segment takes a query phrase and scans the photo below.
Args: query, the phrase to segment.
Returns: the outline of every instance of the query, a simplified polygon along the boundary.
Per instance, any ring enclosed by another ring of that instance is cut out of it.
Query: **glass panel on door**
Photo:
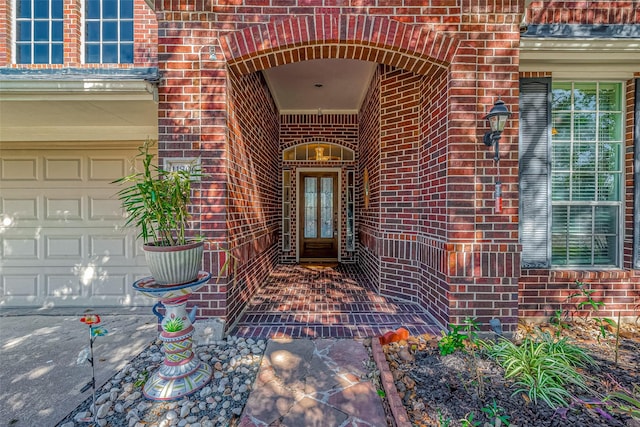
[[[317,177],[305,177],[305,192],[304,205],[305,212],[304,219],[305,217],[304,236],[306,238],[317,238]]]
[[[300,209],[300,227],[303,231],[300,241],[300,259],[337,259],[338,241],[338,207],[337,190],[338,174],[334,172],[301,173],[303,199]]]
[[[321,216],[321,238],[331,238],[334,236],[333,211],[333,177],[321,177],[321,206],[320,210]]]

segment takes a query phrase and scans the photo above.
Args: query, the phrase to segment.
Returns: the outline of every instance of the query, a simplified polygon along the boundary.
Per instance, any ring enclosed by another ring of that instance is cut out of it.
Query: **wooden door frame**
[[[300,216],[300,210],[303,206],[301,198],[303,197],[302,188],[301,175],[305,173],[337,173],[337,196],[338,204],[337,209],[338,215],[337,228],[338,236],[337,261],[341,262],[342,236],[342,221],[343,217],[342,206],[342,168],[338,167],[309,167],[307,168],[297,168],[296,173],[296,200],[295,209],[296,221],[299,222]],[[296,262],[300,262],[301,241],[302,231],[299,226],[297,227],[296,244]]]

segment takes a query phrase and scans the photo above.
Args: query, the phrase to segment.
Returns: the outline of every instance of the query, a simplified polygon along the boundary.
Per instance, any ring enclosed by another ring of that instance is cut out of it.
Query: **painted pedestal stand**
[[[205,284],[211,277],[210,273],[201,271],[194,282],[180,285],[158,285],[152,277],[147,277],[134,282],[133,288],[147,296],[159,300],[153,308],[153,312],[160,319],[162,330],[159,337],[163,342],[165,357],[161,365],[146,382],[143,388],[143,395],[152,400],[175,400],[193,393],[208,383],[212,375],[211,367],[200,360],[192,349],[192,338],[197,307],[194,307],[189,314],[186,310],[186,304],[192,293]],[[157,308],[165,308],[164,315],[159,312]]]

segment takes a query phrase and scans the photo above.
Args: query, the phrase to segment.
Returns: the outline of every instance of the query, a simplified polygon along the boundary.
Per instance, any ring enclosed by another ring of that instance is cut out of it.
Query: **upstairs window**
[[[16,53],[15,62],[19,64],[62,64],[64,60],[63,45],[63,0],[16,0]]]
[[[85,30],[84,34],[85,46],[85,63],[133,63],[134,38],[134,9],[133,0],[85,0]]]

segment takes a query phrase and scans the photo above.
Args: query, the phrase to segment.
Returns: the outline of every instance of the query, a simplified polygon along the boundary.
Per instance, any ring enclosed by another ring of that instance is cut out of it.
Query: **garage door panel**
[[[54,181],[81,182],[83,179],[83,161],[81,157],[71,156],[69,157],[57,158],[47,157],[44,161],[44,179],[47,181]]]
[[[142,243],[136,240],[136,230],[123,228],[124,218],[116,194],[119,188],[111,182],[130,172],[131,161],[137,154],[137,143],[132,143],[131,149],[88,149],[84,146],[73,149],[67,146],[63,149],[3,150],[0,166],[1,187],[0,198],[0,215],[3,219],[0,242],[0,306],[57,306],[152,305],[153,301],[132,290],[132,282],[149,275],[142,250]]]
[[[13,223],[20,220],[38,220],[40,209],[40,201],[38,197],[19,197],[18,195],[12,196],[6,194],[2,197],[0,197],[0,211]],[[10,190],[3,190],[3,193],[10,193]]]
[[[127,238],[120,236],[114,236],[94,235],[90,237],[90,241],[89,252],[91,256],[101,256],[106,258],[105,261],[112,261],[120,264],[127,261],[128,256],[133,251],[127,250]]]
[[[128,160],[107,155],[101,156],[90,156],[88,160],[88,179],[91,181],[105,182],[110,183],[115,180],[130,173],[130,161]]]
[[[2,297],[6,297],[10,296],[24,298],[30,298],[35,301],[35,296],[39,294],[38,286],[40,282],[38,274],[1,274],[1,289]]]
[[[12,187],[34,189],[33,183],[37,180],[39,188],[64,188],[72,184],[81,185],[85,188],[95,188],[108,189],[113,195],[118,188],[113,181],[132,172],[135,157],[138,153],[135,149],[130,151],[124,150],[86,150],[84,154],[74,156],[73,151],[57,155],[55,151],[37,150],[9,150],[3,151],[3,156],[0,160],[0,177],[3,181],[10,182]]]
[[[39,242],[39,237],[32,234],[23,236],[17,235],[0,237],[0,246],[2,250],[2,257],[5,262],[13,261],[17,262],[24,261],[31,265],[35,262],[39,261],[41,257],[41,252]]]
[[[36,156],[21,156],[9,159],[7,154],[3,152],[3,158],[0,159],[0,176],[3,181],[12,182],[27,181],[32,183],[40,178],[38,173],[40,169],[39,163],[40,157]]]
[[[78,277],[72,274],[45,274],[44,277],[45,290],[44,297],[53,297],[57,299],[76,299],[82,296],[82,286],[78,279]]]
[[[45,260],[53,261],[55,260],[82,259],[83,249],[83,242],[82,236],[76,236],[72,237],[65,235],[60,236],[54,235],[44,235],[45,243],[44,242],[45,251]]]
[[[45,215],[44,219],[51,221],[83,221],[83,208],[82,197],[65,197],[61,195],[55,196],[44,196]]]
[[[128,281],[128,275],[124,274],[116,275],[107,275],[94,282],[92,288],[92,296],[97,297],[107,296],[108,297],[120,296],[122,297],[126,296],[132,283]]]
[[[85,190],[80,196],[77,189],[55,189],[43,190],[39,192],[47,194],[34,194],[28,197],[25,193],[35,191],[23,189],[7,189],[3,188],[0,197],[1,214],[9,218],[13,228],[27,226],[58,227],[62,226],[85,227],[110,227],[115,230],[122,227],[124,220],[120,202],[115,196],[115,192],[96,189]]]
[[[114,196],[106,195],[89,195],[89,214],[88,219],[96,221],[110,220],[113,221],[123,221],[124,218],[122,214],[121,203]]]
[[[50,268],[48,273],[26,274],[13,268],[3,270],[0,276],[0,306],[17,306],[21,305],[40,306],[87,306],[122,305],[129,306],[152,305],[155,301],[136,292],[131,288],[134,281],[150,275],[146,267],[137,267],[133,269],[109,268],[97,268],[93,270],[78,266],[75,272],[71,272],[66,268]]]
[[[62,262],[71,268],[79,263],[91,262],[96,264],[114,266],[141,266],[146,265],[141,247],[132,234],[125,234],[120,230],[114,230],[110,234],[101,229],[77,229],[73,231],[77,234],[73,236],[70,231],[65,229],[24,229],[14,229],[4,235],[0,235],[0,246],[3,259],[7,262],[11,261],[13,266],[33,266],[35,261],[40,266],[60,266]]]

